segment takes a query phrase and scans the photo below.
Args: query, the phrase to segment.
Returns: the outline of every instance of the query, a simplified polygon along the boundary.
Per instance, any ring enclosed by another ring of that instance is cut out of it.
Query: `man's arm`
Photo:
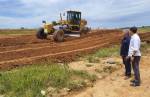
[[[131,48],[133,52],[133,55],[135,55],[135,54],[139,49],[139,44],[137,39],[134,39],[133,44],[133,46]]]
[[[129,47],[128,57],[131,57],[133,54],[134,49],[133,48],[133,41],[135,40],[131,39]]]

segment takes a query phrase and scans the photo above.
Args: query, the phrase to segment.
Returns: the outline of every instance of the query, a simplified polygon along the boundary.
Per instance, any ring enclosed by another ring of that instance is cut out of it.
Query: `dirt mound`
[[[87,36],[78,38],[68,37],[65,40],[65,42],[59,43],[57,43],[50,39],[46,40],[40,40],[35,37],[35,35],[24,35],[16,36],[9,38],[1,38],[0,41],[0,69],[7,69],[28,64],[37,63],[43,61],[51,60],[59,62],[66,62],[74,60],[75,58],[81,55],[92,52],[96,50],[105,46],[109,46],[114,44],[119,43],[122,35],[121,31],[117,30],[97,30],[88,34]],[[148,36],[147,35],[145,36],[143,35],[144,38]]]

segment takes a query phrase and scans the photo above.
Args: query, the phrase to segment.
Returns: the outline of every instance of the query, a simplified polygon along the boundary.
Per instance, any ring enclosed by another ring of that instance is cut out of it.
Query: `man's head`
[[[131,27],[130,30],[133,34],[136,33],[137,33],[137,27]]]
[[[126,30],[123,30],[124,34],[124,37],[128,37],[131,36],[130,31],[128,29],[124,29]]]

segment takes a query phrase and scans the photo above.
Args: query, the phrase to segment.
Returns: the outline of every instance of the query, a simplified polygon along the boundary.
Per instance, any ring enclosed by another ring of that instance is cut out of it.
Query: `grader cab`
[[[81,18],[81,12],[75,11],[67,11],[67,15],[66,20],[63,19],[61,13],[60,16],[60,21],[56,22],[57,21],[53,21],[53,22],[49,24],[45,22],[47,21],[43,21],[44,26],[37,31],[37,38],[42,39],[46,39],[48,35],[52,35],[54,40],[55,41],[60,42],[64,41],[65,36],[68,36],[74,34],[82,36],[88,33],[89,32],[89,28],[87,26],[86,28],[87,22],[87,21]]]

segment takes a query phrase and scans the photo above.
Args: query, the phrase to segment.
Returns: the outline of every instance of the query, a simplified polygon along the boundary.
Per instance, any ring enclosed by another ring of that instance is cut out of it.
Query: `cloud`
[[[150,15],[150,11],[149,10],[150,8],[149,3],[150,5],[150,0],[0,0],[0,28],[16,28],[22,26],[31,28],[38,27],[41,25],[41,20],[46,20],[50,22],[54,20],[58,20],[59,18],[59,14],[60,12],[64,12],[67,10],[77,10],[82,11],[83,18],[87,19],[88,21],[90,26],[95,27],[119,27],[131,25],[150,25],[147,21],[149,19]]]

